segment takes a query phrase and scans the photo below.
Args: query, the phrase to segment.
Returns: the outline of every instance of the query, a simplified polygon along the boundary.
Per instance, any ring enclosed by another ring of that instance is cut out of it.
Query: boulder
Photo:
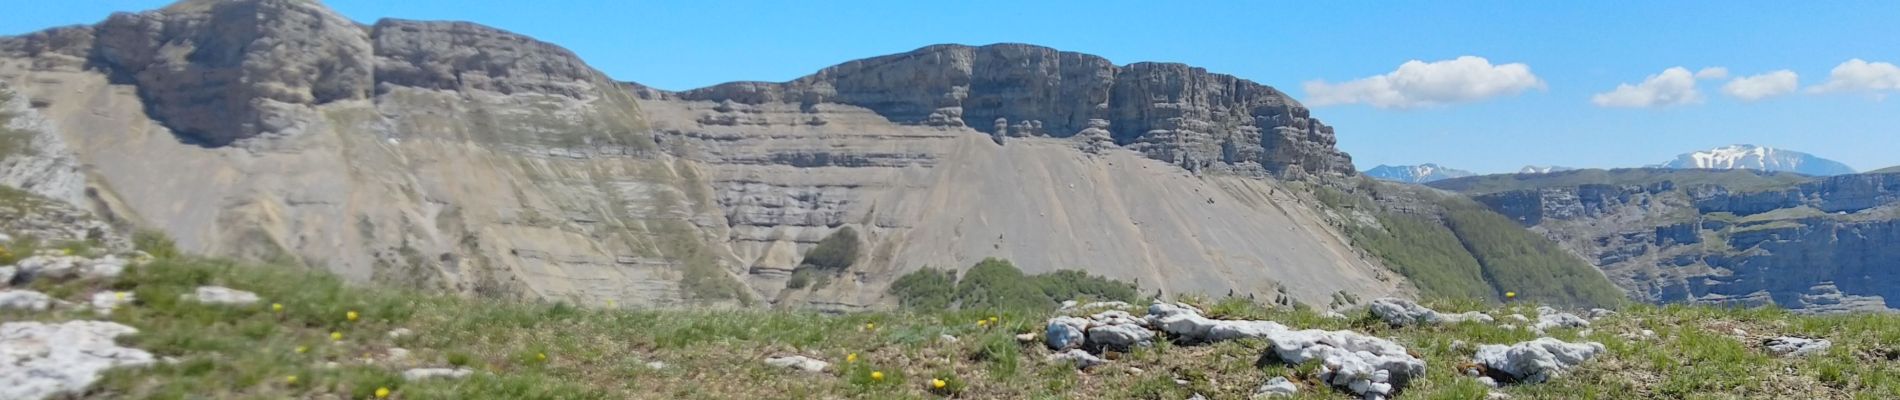
[[[1303,330],[1279,332],[1267,337],[1270,346],[1262,355],[1263,361],[1274,360],[1295,365],[1318,359],[1321,363],[1317,375],[1323,382],[1367,399],[1383,399],[1402,389],[1413,379],[1424,376],[1426,365],[1424,361],[1411,355],[1403,346],[1389,340],[1348,331]]]
[[[1770,353],[1778,356],[1799,357],[1825,353],[1831,346],[1831,342],[1826,339],[1814,339],[1784,336],[1765,340],[1764,345]]]
[[[68,396],[79,396],[108,369],[150,365],[156,360],[150,353],[137,349],[121,347],[114,342],[115,337],[136,333],[136,329],[116,323],[97,321],[69,321],[64,323],[14,322],[0,324],[0,367],[0,399],[35,400]]]
[[[1079,349],[1072,349],[1049,355],[1045,358],[1045,362],[1054,363],[1060,363],[1065,362],[1072,363],[1078,369],[1086,369],[1106,363],[1107,361]]]
[[[1049,320],[1046,326],[1044,341],[1050,349],[1059,351],[1083,347],[1086,337],[1086,330],[1090,324],[1089,320],[1077,317],[1057,317]]]
[[[1145,327],[1134,324],[1111,324],[1091,326],[1087,331],[1087,345],[1098,346],[1111,349],[1127,349],[1138,346],[1143,346],[1151,344],[1155,334]]]
[[[794,369],[806,372],[816,373],[824,371],[829,365],[829,363],[819,360],[809,358],[803,356],[793,355],[791,356],[779,356],[771,357],[765,360],[766,364],[776,367]]]
[[[1286,378],[1277,376],[1264,382],[1253,391],[1253,398],[1294,397],[1298,392],[1298,386]]]
[[[1510,345],[1482,345],[1474,357],[1474,363],[1484,367],[1490,376],[1504,382],[1529,383],[1540,383],[1571,369],[1606,351],[1605,345],[1595,342],[1571,343],[1548,337]]]
[[[473,370],[466,368],[415,368],[407,370],[402,373],[404,380],[412,382],[433,379],[461,379],[473,374]]]
[[[236,306],[249,305],[257,302],[261,299],[254,293],[217,286],[199,286],[190,298],[203,304],[238,305]]]
[[[13,266],[0,266],[0,287],[10,287],[15,276],[18,275],[18,268]]]
[[[0,290],[0,310],[46,311],[55,303],[54,299],[40,292],[27,290]]]

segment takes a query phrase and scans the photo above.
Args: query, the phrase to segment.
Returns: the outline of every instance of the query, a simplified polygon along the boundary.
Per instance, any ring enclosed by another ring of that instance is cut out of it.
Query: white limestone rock
[[[1253,398],[1259,399],[1262,398],[1291,397],[1296,396],[1299,390],[1298,386],[1286,378],[1277,376],[1264,382],[1253,391]]]
[[[1403,346],[1389,340],[1348,331],[1303,330],[1279,332],[1266,338],[1270,344],[1266,355],[1289,364],[1301,364],[1311,360],[1321,360],[1318,378],[1333,386],[1368,399],[1388,398],[1415,378],[1424,376],[1426,365],[1424,361],[1409,354]]]
[[[1085,344],[1086,338],[1086,330],[1091,322],[1085,318],[1062,316],[1049,319],[1047,323],[1044,338],[1045,343],[1050,349],[1058,351],[1079,348]]]
[[[143,350],[121,347],[114,342],[115,337],[136,333],[136,329],[116,323],[96,321],[71,321],[57,324],[34,322],[11,322],[0,325],[0,399],[36,400],[81,394],[107,370],[113,368],[146,366],[155,362],[155,357]]]
[[[1214,342],[1240,339],[1265,337],[1270,334],[1288,330],[1284,325],[1270,321],[1252,321],[1214,320],[1201,316],[1200,311],[1189,306],[1179,304],[1157,303],[1151,306],[1147,318],[1148,326],[1165,332],[1179,339],[1190,342]]]
[[[1445,324],[1456,323],[1468,321],[1485,322],[1490,322],[1494,320],[1491,316],[1477,312],[1470,312],[1455,314],[1441,313],[1408,300],[1396,298],[1379,298],[1370,303],[1368,307],[1369,312],[1394,326]]]
[[[1814,339],[1784,336],[1765,340],[1764,345],[1772,355],[1788,357],[1801,357],[1824,353],[1831,347],[1831,342],[1826,339]]]
[[[1482,345],[1474,357],[1474,362],[1485,367],[1493,377],[1506,378],[1507,382],[1528,383],[1542,383],[1607,351],[1603,344],[1595,342],[1571,343],[1546,337],[1510,345]]]
[[[110,315],[114,309],[124,305],[133,303],[136,299],[134,292],[110,291],[101,291],[93,294],[90,301],[90,305],[94,311],[102,315]]]
[[[216,286],[200,286],[189,298],[200,303],[241,306],[257,303],[260,299],[255,293]]]
[[[816,373],[824,371],[829,365],[827,362],[793,354],[792,356],[779,356],[771,357],[765,360],[766,364],[777,367],[799,370],[805,372]]]
[[[1105,364],[1107,361],[1079,349],[1072,349],[1055,353],[1045,357],[1045,362],[1052,363],[1071,363],[1078,369],[1088,369],[1100,365]]]
[[[0,290],[0,310],[46,311],[50,309],[52,305],[56,303],[55,299],[40,292],[28,290]]]
[[[413,382],[434,379],[460,379],[465,378],[473,374],[473,370],[466,368],[415,368],[404,371],[402,374],[405,381]]]

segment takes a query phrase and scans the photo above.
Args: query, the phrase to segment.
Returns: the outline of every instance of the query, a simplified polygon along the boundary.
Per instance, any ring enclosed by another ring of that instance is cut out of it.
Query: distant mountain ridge
[[[1747,144],[1737,144],[1704,151],[1691,152],[1679,155],[1676,159],[1659,166],[1674,169],[1747,169],[1782,172],[1791,172],[1819,176],[1843,175],[1857,173],[1854,169],[1842,163],[1801,152]]]
[[[1560,166],[1548,165],[1541,166],[1537,165],[1527,165],[1520,169],[1518,173],[1523,174],[1542,174],[1576,170],[1576,168]]]
[[[1371,177],[1384,180],[1409,183],[1423,183],[1455,178],[1474,176],[1478,174],[1469,171],[1444,167],[1433,163],[1427,163],[1416,165],[1379,165],[1362,173]]]

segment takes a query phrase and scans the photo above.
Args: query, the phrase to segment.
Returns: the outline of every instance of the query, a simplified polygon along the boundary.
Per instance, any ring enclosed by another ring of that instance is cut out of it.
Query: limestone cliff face
[[[1694,302],[1757,305],[1772,304],[1812,312],[1900,309],[1900,269],[1900,234],[1900,174],[1841,175],[1771,188],[1736,188],[1711,183],[1678,187],[1670,180],[1640,184],[1595,184],[1543,187],[1479,195],[1477,199],[1494,209],[1552,237],[1604,269],[1611,278],[1639,298],[1659,302]]]
[[[316,2],[295,0],[193,1],[139,14],[118,14],[95,26],[58,29],[0,40],[0,78],[30,104],[37,138],[32,157],[6,157],[6,177],[40,171],[36,181],[76,181],[77,185],[40,185],[69,202],[92,207],[124,224],[164,229],[192,251],[324,266],[352,279],[501,296],[526,296],[593,304],[653,305],[734,302],[751,299],[723,246],[724,224],[694,166],[658,150],[633,96],[565,50],[518,35],[471,24],[385,20],[369,27],[347,21]],[[30,165],[59,165],[68,158],[81,174]]]
[[[1194,170],[1209,169],[1252,175],[1272,174],[1283,177],[1354,175],[1349,157],[1336,149],[1333,129],[1310,116],[1309,110],[1279,90],[1228,75],[1210,73],[1203,69],[1175,63],[1138,63],[1118,67],[1102,57],[1022,44],[999,44],[985,46],[937,45],[906,53],[848,62],[787,83],[740,82],[677,93],[678,99],[745,103],[847,104],[867,108],[897,123],[942,126],[964,126],[1002,137],[1042,136],[1069,137],[1088,128],[1091,120],[1105,121],[1114,141],[1153,158]]]
[[[1008,257],[1030,273],[1079,268],[1167,293],[1283,293],[1319,305],[1341,290],[1364,297],[1411,293],[1406,283],[1354,249],[1280,178],[1313,179],[1353,173],[1349,158],[1332,147],[1332,132],[1284,94],[1262,85],[1177,64],[1114,65],[1098,57],[1025,45],[944,46],[843,64],[791,83],[735,83],[675,94],[613,82],[563,48],[504,31],[469,23],[386,20],[363,26],[305,0],[189,0],[160,10],[115,15],[100,23],[0,39],[0,79],[17,97],[5,103],[33,138],[31,154],[0,156],[0,181],[93,209],[120,225],[165,229],[187,250],[326,267],[349,278],[496,296],[526,296],[603,306],[774,303],[846,310],[889,305],[883,287],[901,274],[927,266],[964,268],[986,257]],[[784,277],[813,243],[845,225],[864,233],[868,255],[823,290],[785,290]]]

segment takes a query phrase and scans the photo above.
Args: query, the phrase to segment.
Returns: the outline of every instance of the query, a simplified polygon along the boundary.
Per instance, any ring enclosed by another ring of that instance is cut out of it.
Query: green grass
[[[1027,398],[1180,399],[1199,393],[1214,398],[1244,398],[1265,378],[1285,375],[1308,383],[1310,366],[1254,365],[1266,343],[1248,340],[1193,346],[1164,344],[1131,350],[1110,364],[1085,372],[1040,361],[1049,352],[1038,345],[1017,343],[1014,334],[1039,331],[1050,310],[998,310],[892,311],[829,315],[810,312],[750,310],[591,310],[560,303],[509,302],[423,294],[373,285],[349,285],[318,271],[173,256],[133,270],[115,280],[59,282],[68,300],[102,289],[133,290],[139,300],[106,318],[142,329],[122,342],[177,362],[110,372],[87,396],[114,398],[366,398],[379,386],[393,389],[393,398],[667,399],[794,398],[932,399],[954,394],[961,398]],[[1610,353],[1553,382],[1500,389],[1520,399],[1827,398],[1893,398],[1900,395],[1900,362],[1888,358],[1900,343],[1900,315],[1803,316],[1777,310],[1637,306],[1597,322],[1590,331],[1568,329],[1552,332],[1558,339],[1603,341]],[[1427,376],[1414,382],[1401,398],[1481,399],[1487,389],[1452,372],[1471,357],[1473,343],[1510,343],[1534,337],[1530,333],[1479,323],[1393,328],[1363,314],[1344,320],[1328,319],[1304,308],[1266,307],[1237,298],[1211,302],[1188,298],[1219,318],[1272,319],[1296,328],[1349,329],[1394,339],[1428,361]],[[402,382],[399,366],[377,359],[394,347],[408,349],[416,366],[466,365],[480,372],[468,379]],[[1826,354],[1798,360],[1764,355],[1758,337],[1786,334],[1830,338],[1837,346]],[[178,300],[178,295],[208,283],[257,292],[266,302],[252,307],[216,307]],[[796,353],[834,363],[822,374],[795,373],[763,365],[764,357]],[[1534,314],[1528,303],[1514,303],[1501,310],[1480,301],[1433,303],[1445,311],[1485,310]],[[0,313],[3,320],[90,318],[80,310],[51,313]],[[1301,399],[1347,399],[1343,393],[1307,388]],[[1624,339],[1618,336],[1645,329],[1658,331],[1656,339]],[[928,386],[931,378],[955,382],[954,391],[936,391]],[[393,340],[384,334],[395,328],[411,328],[413,334]],[[1744,328],[1753,336],[1737,339],[1725,332]],[[342,317],[352,309],[363,316],[357,322]],[[330,342],[328,332],[344,333],[343,342]],[[662,370],[645,367],[650,360],[668,364]],[[284,312],[271,312],[268,303],[283,303]],[[973,323],[992,317],[1000,322],[993,325]]]
[[[1720,185],[1735,191],[1751,191],[1790,186],[1810,181],[1815,178],[1797,174],[1778,172],[1763,172],[1752,170],[1682,170],[1645,168],[1641,169],[1590,169],[1556,172],[1544,174],[1501,174],[1449,179],[1428,183],[1427,186],[1474,195],[1549,187],[1574,186],[1587,184],[1648,185],[1669,181],[1680,187],[1703,185]]]

